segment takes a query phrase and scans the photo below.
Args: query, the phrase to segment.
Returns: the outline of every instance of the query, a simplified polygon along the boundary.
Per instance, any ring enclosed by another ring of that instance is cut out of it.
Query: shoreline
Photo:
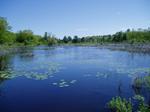
[[[60,46],[81,46],[85,47],[83,46],[88,47],[97,47],[103,49],[117,50],[124,51],[133,52],[146,53],[150,54],[150,43],[145,43],[143,44],[139,43],[135,44],[123,43],[106,43],[102,44],[65,44]]]
[[[150,45],[149,43],[145,44],[136,44],[120,43],[112,43],[96,44],[82,44],[78,43],[80,44],[64,44],[54,45],[57,46],[74,46],[89,47],[96,47],[104,49],[116,50],[125,51],[131,52],[144,53],[150,54]],[[41,45],[32,46],[34,45],[23,46],[25,45],[17,46],[18,45],[14,46],[7,46],[3,45],[1,46],[0,47],[0,56],[3,55],[11,53],[15,53],[20,51],[21,48],[24,48],[40,46]],[[45,44],[44,46],[46,46]],[[53,45],[52,47],[54,47]]]

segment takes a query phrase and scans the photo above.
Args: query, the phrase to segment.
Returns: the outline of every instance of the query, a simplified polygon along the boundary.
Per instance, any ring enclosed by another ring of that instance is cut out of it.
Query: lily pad
[[[57,82],[52,83],[52,85],[53,85],[57,86],[61,88],[65,87],[69,87],[70,85],[75,83],[77,80],[65,81],[67,80],[62,79]]]

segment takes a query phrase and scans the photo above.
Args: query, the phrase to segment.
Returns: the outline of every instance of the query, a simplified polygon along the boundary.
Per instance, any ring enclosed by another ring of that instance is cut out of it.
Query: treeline
[[[36,35],[30,30],[21,30],[16,33],[15,33],[11,31],[11,25],[10,27],[6,19],[7,18],[0,17],[0,45],[35,45],[46,44],[50,45],[57,44],[58,40],[54,35],[51,35],[47,33],[46,32],[44,36]]]
[[[74,36],[72,39],[71,36],[64,36],[63,41],[62,39],[63,43],[98,43],[96,44],[100,43],[98,44],[109,43],[131,43],[129,44],[138,43],[149,43],[150,41],[150,28],[147,29],[140,29],[136,30],[132,29],[133,30],[128,29],[124,32],[121,31],[116,33],[112,35],[106,35],[94,36],[90,36],[79,38],[78,36]]]
[[[129,44],[138,43],[150,43],[150,28],[146,29],[136,29],[138,30],[131,29],[133,30],[127,29],[125,32],[121,31],[111,35],[105,35],[93,36],[81,37],[81,38],[77,36],[72,37],[70,36],[64,36],[64,38],[63,39],[59,39],[57,38],[53,35],[46,32],[45,32],[44,36],[36,35],[30,30],[22,30],[15,33],[11,31],[11,25],[10,27],[6,19],[7,18],[0,17],[0,45],[37,45],[44,44],[49,45],[66,44],[85,44],[83,43],[90,44],[95,44],[112,43],[131,43]]]

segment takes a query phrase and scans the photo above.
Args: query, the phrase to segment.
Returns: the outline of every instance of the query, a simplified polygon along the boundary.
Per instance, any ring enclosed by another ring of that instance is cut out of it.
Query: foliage
[[[78,36],[74,36],[73,40],[71,41],[74,43],[80,43],[80,38]]]
[[[132,29],[134,30],[127,29],[125,32],[121,31],[116,33],[112,35],[105,35],[89,36],[79,38],[78,36],[74,36],[74,37],[71,42],[71,39],[70,42],[75,43],[91,43],[96,44],[111,43],[120,43],[124,42],[132,44],[135,43],[149,43],[150,41],[150,28],[146,29],[140,29],[136,30]],[[68,39],[66,35],[62,40],[64,43],[68,43]]]
[[[136,77],[133,82],[132,87],[137,89],[141,89],[143,86],[143,88],[147,88],[150,89],[150,75],[146,75],[148,76],[140,77]]]
[[[136,77],[133,82],[132,87],[135,88],[140,88],[138,89],[142,88],[143,82],[143,78],[139,77]]]
[[[148,105],[146,103],[145,105],[144,99],[145,98],[140,95],[135,95],[133,98],[138,101],[139,101],[138,109],[137,112],[150,112],[150,109]]]
[[[13,33],[9,31],[11,28],[8,23],[6,19],[7,18],[0,17],[0,44],[3,44],[7,42],[7,43],[11,43],[14,42],[15,38],[15,37],[14,33]]]
[[[43,36],[42,41],[46,44],[50,46],[54,45],[58,43],[58,39],[55,38],[57,37],[53,36],[55,35],[49,34],[46,32],[45,31],[44,38]]]
[[[144,80],[145,86],[150,89],[150,75],[146,76],[145,75]]]
[[[34,33],[30,30],[22,30],[16,33],[10,31],[11,28],[8,23],[6,19],[7,18],[0,17],[0,44],[5,44],[10,45],[18,43],[20,44],[27,45],[37,45],[41,44],[54,45],[60,43],[69,44],[67,43],[79,44],[77,43],[84,44],[95,44],[112,43],[119,43],[124,42],[132,44],[135,43],[149,43],[150,41],[150,28],[146,29],[142,29],[134,30],[127,29],[125,32],[121,31],[111,35],[106,35],[88,36],[79,38],[77,35],[72,38],[71,36],[64,36],[64,38],[62,39],[58,39],[53,35],[52,35],[47,32],[46,31],[43,37],[39,35],[34,35]]]
[[[121,97],[115,97],[117,98],[112,98],[112,100],[108,103],[108,107],[113,111],[118,112],[132,112],[132,105],[130,101],[128,101],[125,99],[119,98]]]
[[[32,31],[33,30],[27,30],[29,29],[23,30],[18,31],[20,32],[14,33],[10,31],[11,28],[8,23],[6,19],[7,18],[0,17],[0,44],[5,44],[10,45],[14,44],[29,45],[36,45],[43,44],[52,45],[57,44],[58,39],[55,39],[57,38],[53,36],[48,34],[49,33],[45,32],[44,37],[43,37],[39,35],[35,35]]]
[[[146,103],[145,105],[144,99],[145,98],[139,95],[136,95],[132,98],[135,100],[139,101],[138,107],[137,110],[133,111],[133,105],[131,101],[131,99],[129,99],[129,101],[123,98],[117,97],[111,99],[113,100],[109,101],[108,106],[109,109],[114,112],[150,112],[150,109],[148,105]]]
[[[150,112],[150,109],[148,105],[142,102],[143,103],[140,103],[138,108],[139,108],[138,112]]]

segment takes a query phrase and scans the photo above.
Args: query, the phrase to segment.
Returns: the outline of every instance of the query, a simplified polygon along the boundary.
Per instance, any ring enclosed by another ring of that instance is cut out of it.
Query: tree
[[[81,42],[85,42],[85,37],[82,37],[81,40]]]
[[[57,44],[57,39],[53,37],[49,38],[48,39],[48,45],[51,46]]]
[[[68,36],[68,41],[71,42],[72,41],[72,37],[70,36]]]
[[[130,32],[130,28],[129,30],[128,28],[126,32]]]
[[[68,38],[65,36],[64,35],[63,41],[64,43],[68,43]]]
[[[46,31],[44,35],[44,40],[48,40],[48,33]]]
[[[10,39],[11,41],[11,38],[8,38],[8,33],[11,28],[8,23],[6,19],[7,18],[0,17],[0,44],[4,44],[5,43]]]
[[[78,36],[74,36],[73,40],[71,41],[74,43],[78,43],[79,41],[79,40]]]
[[[22,30],[24,31],[19,31],[17,34],[16,41],[22,43],[26,44],[25,45],[33,42],[34,40],[34,36],[32,31],[30,30]]]

